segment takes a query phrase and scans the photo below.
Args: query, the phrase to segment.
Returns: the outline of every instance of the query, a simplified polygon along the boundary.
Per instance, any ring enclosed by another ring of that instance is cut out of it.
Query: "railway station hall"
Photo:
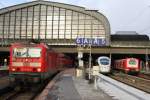
[[[9,54],[9,46],[13,43],[21,42],[21,43],[33,41],[45,43],[51,48],[58,52],[64,53],[73,58],[76,63],[84,61],[83,64],[90,62],[88,61],[91,54],[91,59],[93,65],[99,56],[109,56],[113,60],[125,57],[137,57],[143,60],[144,63],[148,63],[150,51],[150,44],[149,37],[145,35],[140,35],[140,33],[133,32],[127,31],[119,31],[120,34],[111,34],[111,26],[107,17],[97,10],[94,10],[78,6],[67,4],[62,3],[39,0],[38,1],[34,1],[7,7],[0,9],[0,54],[3,55],[0,59],[0,63],[3,65],[8,58]]]
[[[139,33],[135,31],[119,30],[112,34],[111,24],[108,16],[98,10],[89,9],[88,7],[82,7],[75,5],[49,1],[39,0],[34,1],[32,0],[24,0],[27,1],[32,1],[3,8],[0,9],[0,100],[149,100],[150,96],[150,37],[147,35]]]

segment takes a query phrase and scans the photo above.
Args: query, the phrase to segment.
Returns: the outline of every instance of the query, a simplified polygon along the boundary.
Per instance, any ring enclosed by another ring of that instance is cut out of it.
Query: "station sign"
[[[91,44],[93,46],[106,46],[106,39],[104,38],[78,38],[80,37],[76,38],[76,44],[81,45],[87,45]]]

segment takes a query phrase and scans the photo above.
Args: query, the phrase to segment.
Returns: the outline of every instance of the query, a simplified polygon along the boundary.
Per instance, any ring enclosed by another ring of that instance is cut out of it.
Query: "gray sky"
[[[110,23],[111,27],[111,33],[113,34],[117,31],[136,31],[140,34],[146,34],[150,36],[150,0],[49,0],[52,1],[64,3],[71,4],[79,6],[82,6],[88,9],[95,9],[99,10],[99,12],[103,13],[108,19]],[[8,6],[17,4],[30,1],[34,1],[32,0],[0,0],[0,8],[6,7]]]

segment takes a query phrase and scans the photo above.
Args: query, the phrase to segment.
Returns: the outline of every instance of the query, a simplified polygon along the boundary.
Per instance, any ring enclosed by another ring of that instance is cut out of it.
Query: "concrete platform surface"
[[[85,80],[81,78],[77,78],[69,74],[63,74],[51,89],[50,89],[46,98],[46,100],[111,100],[113,99],[102,91],[100,90],[95,90],[93,84],[88,84],[88,81]]]

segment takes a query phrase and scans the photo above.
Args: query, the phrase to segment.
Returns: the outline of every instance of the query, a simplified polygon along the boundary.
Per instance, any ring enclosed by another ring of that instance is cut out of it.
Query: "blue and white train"
[[[111,69],[111,59],[109,57],[105,56],[102,56],[98,57],[97,61],[100,68],[100,73],[106,73],[104,74],[110,73]]]

